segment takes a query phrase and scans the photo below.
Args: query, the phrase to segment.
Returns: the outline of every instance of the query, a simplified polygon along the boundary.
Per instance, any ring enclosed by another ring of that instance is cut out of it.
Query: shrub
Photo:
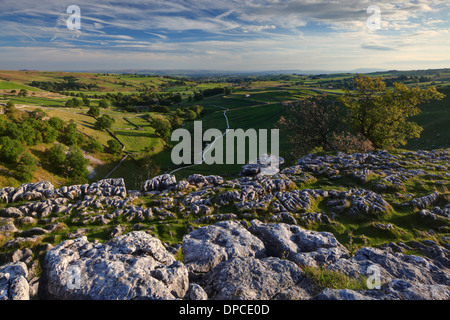
[[[94,128],[98,130],[101,130],[110,129],[115,121],[115,119],[108,115],[104,115],[97,119],[97,120],[94,125]]]
[[[19,157],[24,151],[25,150],[21,142],[17,140],[11,138],[7,136],[3,136],[5,137],[0,137],[0,160],[1,160],[7,163],[16,163]]]
[[[100,108],[97,106],[92,106],[87,113],[88,115],[96,117],[100,115]]]
[[[87,141],[86,147],[85,147],[88,152],[94,152],[92,153],[99,152],[103,152],[104,150],[103,145],[99,142],[96,140],[92,138],[89,138],[88,143]]]
[[[19,164],[16,169],[15,176],[17,179],[19,181],[23,183],[30,182],[33,178],[35,170],[36,172],[36,167],[23,164]]]
[[[63,173],[65,164],[66,162],[66,155],[65,148],[62,144],[56,144],[49,149],[48,149],[46,153],[48,162],[54,169],[57,173]]]
[[[122,146],[117,140],[113,139],[107,141],[108,149],[111,154],[116,155],[120,154],[122,151]]]
[[[85,178],[89,175],[89,171],[87,169],[89,162],[84,156],[80,148],[76,147],[71,147],[68,152],[66,156],[67,161],[66,162],[66,168],[67,176],[71,178],[76,178],[78,177]]]
[[[348,132],[343,131],[339,133],[333,133],[332,138],[331,144],[335,150],[350,154],[353,153],[366,153],[372,151],[374,148],[372,143],[368,139],[364,137],[360,134],[354,135]]]

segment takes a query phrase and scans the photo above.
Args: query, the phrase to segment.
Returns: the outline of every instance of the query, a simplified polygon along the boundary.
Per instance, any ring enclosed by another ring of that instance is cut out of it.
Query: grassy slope
[[[405,148],[414,150],[423,149],[443,148],[450,147],[450,132],[449,128],[450,124],[450,87],[446,87],[438,90],[447,96],[444,99],[421,106],[422,113],[412,118],[411,121],[415,121],[424,128],[420,138],[416,140],[411,140]]]
[[[225,107],[229,109],[227,113],[231,128],[241,128],[245,130],[251,128],[260,128],[273,129],[282,111],[281,101],[290,100],[296,100],[309,95],[316,95],[324,91],[340,93],[340,90],[334,90],[315,88],[311,90],[303,86],[308,82],[314,86],[322,80],[303,80],[297,76],[289,76],[286,81],[254,81],[248,89],[235,89],[233,94],[224,97],[220,96],[208,97],[201,101],[185,102],[170,107],[171,111],[181,107],[188,107],[194,104],[201,104],[205,110],[205,114],[201,119],[203,123],[203,130],[210,128],[217,128],[223,132],[226,128],[223,110],[215,106]],[[0,71],[0,78],[7,78],[19,82],[27,83],[33,80],[44,81],[64,81],[63,77],[69,75],[75,76],[85,83],[96,83],[105,91],[125,90],[133,91],[145,85],[156,89],[158,85],[175,81],[160,77],[136,77],[132,75],[127,75],[50,72],[18,72],[12,71],[4,72]],[[162,165],[163,171],[173,169],[169,151],[163,151],[163,144],[145,119],[135,118],[136,114],[126,114],[113,110],[103,111],[116,119],[113,130],[119,138],[126,146],[126,150],[132,152],[141,152],[147,147],[153,147],[159,161]],[[417,141],[411,141],[405,148],[412,149],[419,149],[446,146],[450,138],[450,132],[446,128],[449,122],[448,109],[450,93],[448,88],[442,91],[448,95],[446,99],[423,107],[424,112],[414,119],[425,128],[421,138]],[[68,98],[56,99],[37,97],[9,97],[17,104],[21,104],[41,106],[50,106],[55,108],[47,108],[46,112],[51,116],[57,116],[66,121],[74,120],[78,124],[81,131],[93,137],[105,145],[111,137],[105,132],[96,131],[93,127],[94,119],[85,115],[86,108],[69,110],[62,107]],[[234,176],[240,171],[241,165],[200,165],[181,171],[177,175],[181,178],[193,173],[216,174],[227,176]],[[203,89],[229,85],[225,83],[204,83],[200,84],[188,81],[186,86],[168,87],[166,91],[179,91],[183,93],[192,93],[191,86],[197,86],[196,89]],[[280,137],[280,147],[281,157],[288,148],[285,144],[283,137]],[[124,167],[128,168],[130,172],[139,171],[136,165],[127,162]],[[326,80],[342,79],[351,75],[340,75],[328,76]],[[130,121],[141,127],[141,131],[136,129],[122,117],[129,117]],[[193,122],[187,122],[185,128],[192,130]],[[446,74],[441,74],[439,81],[445,79]],[[127,86],[121,86],[119,82],[126,82]],[[92,100],[92,105],[96,104],[97,100]],[[244,97],[250,93],[250,97]],[[8,84],[3,81],[3,85]]]

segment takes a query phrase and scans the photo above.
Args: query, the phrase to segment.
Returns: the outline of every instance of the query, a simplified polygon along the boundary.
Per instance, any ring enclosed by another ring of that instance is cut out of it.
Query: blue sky
[[[350,0],[346,1],[324,0],[178,0],[171,1],[143,0],[118,1],[114,0],[0,0],[0,69],[66,70],[133,69],[199,69],[244,71],[284,70],[351,70],[359,68],[372,68],[405,70],[450,67],[450,0],[404,0],[384,1]],[[81,8],[81,30],[68,30],[66,22],[71,15],[65,11],[72,4]],[[367,27],[367,19],[372,15],[365,10],[371,5],[377,5],[381,11],[381,29],[371,29]]]

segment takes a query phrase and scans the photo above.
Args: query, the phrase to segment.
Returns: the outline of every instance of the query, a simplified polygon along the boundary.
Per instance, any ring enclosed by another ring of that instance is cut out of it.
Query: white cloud
[[[53,0],[2,0],[0,45],[4,47],[20,47],[21,55],[29,54],[28,63],[40,61],[39,65],[44,65],[46,59],[60,65],[64,59],[82,65],[82,60],[75,55],[83,52],[84,65],[109,65],[114,60],[116,64],[136,67],[150,65],[156,61],[156,66],[177,67],[204,66],[207,61],[210,68],[230,68],[234,66],[249,69],[285,67],[289,69],[304,68],[360,67],[369,65],[379,67],[396,63],[404,65],[408,63],[407,59],[423,65],[428,57],[430,63],[449,62],[448,55],[450,44],[448,40],[450,0],[378,0],[374,3],[381,8],[381,30],[367,30],[367,8],[374,1],[364,0],[332,1],[328,0],[172,0],[132,0],[128,1],[108,0],[76,0],[82,11],[82,32],[70,32],[65,26],[69,1]],[[0,68],[20,59],[9,49],[0,54]],[[27,42],[40,52],[48,51],[48,55],[41,54],[33,55],[27,47]],[[70,51],[70,46],[78,46],[80,51]],[[125,61],[114,58],[119,54]],[[86,59],[95,59],[96,63]]]

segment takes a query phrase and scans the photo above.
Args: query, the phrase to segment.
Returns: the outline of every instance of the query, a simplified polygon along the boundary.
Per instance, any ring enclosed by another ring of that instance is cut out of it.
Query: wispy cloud
[[[164,60],[168,66],[188,67],[198,65],[211,68],[230,68],[237,67],[250,69],[284,67],[290,69],[310,67],[317,68],[324,64],[340,69],[344,65],[355,68],[372,64],[376,67],[388,66],[391,62],[407,64],[402,55],[417,63],[424,64],[427,57],[437,63],[449,64],[450,41],[448,36],[450,5],[449,0],[377,0],[375,4],[381,8],[381,30],[367,29],[367,8],[374,1],[364,0],[332,1],[328,0],[215,0],[131,0],[127,1],[111,0],[76,0],[82,15],[82,29],[78,31],[66,29],[66,20],[70,15],[65,10],[72,2],[57,0],[2,0],[0,16],[2,27],[0,46],[8,49],[0,55],[0,67],[11,66],[13,61],[22,62],[11,48],[21,48],[21,54],[30,53],[29,62],[44,59],[36,64],[56,67],[59,62],[65,59],[83,64],[75,55],[82,53],[87,65],[91,64],[85,59],[97,59],[97,65],[109,65],[110,61],[115,60],[115,65],[137,64],[133,68],[154,64],[161,66]],[[49,54],[32,55],[26,48],[33,48]],[[58,59],[53,59],[52,54],[59,54]]]

